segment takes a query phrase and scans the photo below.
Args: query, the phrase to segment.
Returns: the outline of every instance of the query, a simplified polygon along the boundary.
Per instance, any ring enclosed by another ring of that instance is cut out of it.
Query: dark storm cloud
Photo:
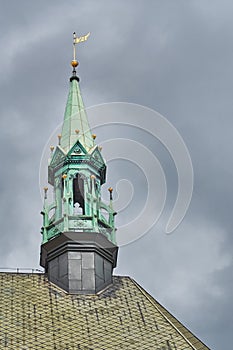
[[[78,49],[82,92],[87,105],[116,101],[134,102],[153,108],[168,118],[179,131],[186,142],[193,162],[195,177],[194,196],[189,210],[181,226],[170,237],[163,234],[168,212],[146,236],[132,244],[121,248],[117,273],[131,275],[180,318],[213,349],[228,349],[232,339],[232,243],[232,139],[233,33],[232,15],[233,5],[228,1],[175,1],[108,1],[32,2],[0,2],[1,35],[0,96],[1,159],[0,206],[1,229],[0,266],[37,266],[39,258],[40,231],[41,219],[39,213],[42,205],[38,185],[39,163],[43,147],[55,127],[61,122],[67,95],[72,32],[76,31],[81,34],[91,31],[89,42]],[[171,160],[160,146],[145,139],[145,143],[160,159],[166,173],[168,184],[168,200],[167,211],[172,208],[177,189],[177,180],[174,167]],[[115,164],[112,172],[111,184],[125,172]],[[138,139],[143,143],[143,135],[137,135]],[[127,170],[123,177],[132,176]],[[108,135],[121,132],[119,128]],[[134,131],[130,131],[128,137],[133,137]]]

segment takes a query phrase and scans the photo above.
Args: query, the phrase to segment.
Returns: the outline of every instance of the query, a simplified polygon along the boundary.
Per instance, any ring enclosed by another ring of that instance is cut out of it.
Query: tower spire
[[[71,61],[71,65],[73,68],[72,75],[70,78],[70,88],[65,111],[60,144],[62,149],[67,153],[78,139],[84,148],[88,151],[94,147],[95,145],[90,126],[88,120],[80,89],[79,84],[79,79],[77,75],[76,68],[78,67],[79,63],[76,58],[76,46],[77,44],[87,40],[90,34],[91,33],[86,34],[85,36],[77,37],[75,31],[73,34],[73,60]]]
[[[82,41],[86,41],[90,34],[77,38],[74,32],[73,41],[74,51],[72,60],[73,74],[70,80],[70,87],[61,134],[58,137],[58,144],[55,150],[51,149],[51,157],[48,168],[48,182],[54,189],[54,200],[50,205],[47,198],[47,188],[45,194],[45,201],[42,213],[43,217],[41,256],[41,265],[46,269],[50,280],[72,293],[95,293],[112,282],[112,271],[116,264],[118,247],[116,246],[114,221],[115,215],[112,204],[112,189],[110,188],[110,201],[109,205],[101,201],[101,186],[105,183],[106,173],[106,164],[101,154],[101,150],[95,143],[96,135],[91,132],[79,85],[79,80],[76,74],[77,63],[75,45]],[[65,268],[67,272],[62,277]]]

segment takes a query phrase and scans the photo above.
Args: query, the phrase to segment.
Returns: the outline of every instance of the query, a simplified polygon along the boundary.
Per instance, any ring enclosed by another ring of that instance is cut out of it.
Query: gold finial
[[[113,199],[112,192],[113,192],[113,188],[111,187],[108,188],[108,189],[110,196],[110,201],[114,200]]]
[[[50,146],[51,153],[52,151],[53,153],[54,147],[55,146]]]
[[[47,197],[48,187],[44,187],[44,198],[46,201]]]
[[[96,134],[92,134],[92,137],[94,141],[96,138]]]
[[[67,174],[63,174],[62,177],[64,179],[68,178],[67,177]]]
[[[76,135],[77,134],[81,131],[77,129],[75,131]]]
[[[96,176],[92,174],[90,177],[93,181],[96,177]]]
[[[72,60],[71,62],[71,66],[74,68],[76,68],[79,64],[80,63],[76,60]]]

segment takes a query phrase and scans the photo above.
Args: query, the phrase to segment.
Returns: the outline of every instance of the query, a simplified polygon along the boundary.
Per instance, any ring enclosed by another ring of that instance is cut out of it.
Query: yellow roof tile
[[[49,282],[46,275],[40,274],[0,273],[0,348],[27,350],[31,349],[62,350],[97,350],[124,349],[131,350],[135,349],[176,350],[207,350],[209,349],[178,321],[162,306],[147,293],[135,282],[128,277],[114,277],[114,283],[102,292],[95,295],[70,295],[55,285]]]

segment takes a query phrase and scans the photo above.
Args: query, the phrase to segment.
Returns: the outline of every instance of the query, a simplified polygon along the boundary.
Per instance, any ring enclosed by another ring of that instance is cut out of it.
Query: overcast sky
[[[40,228],[42,223],[40,215],[42,205],[39,186],[39,168],[42,151],[50,136],[62,121],[68,91],[70,71],[69,63],[72,58],[72,33],[84,34],[92,32],[88,42],[78,48],[79,72],[83,97],[87,107],[117,101],[134,103],[154,109],[168,119],[181,134],[191,155],[195,178],[192,202],[182,224],[170,236],[164,233],[169,213],[174,203],[177,191],[177,176],[172,159],[160,144],[134,129],[130,130],[121,126],[110,127],[98,135],[100,142],[112,137],[126,137],[134,139],[149,148],[159,159],[167,180],[168,192],[165,210],[157,224],[139,240],[120,249],[117,274],[131,276],[186,325],[212,349],[228,350],[233,341],[233,306],[232,295],[233,281],[232,274],[233,266],[232,253],[233,181],[232,142],[233,128],[233,3],[229,1],[204,0],[90,1],[8,1],[0,0],[0,125],[1,145],[0,218],[1,226],[0,267],[39,267]],[[130,207],[118,215],[117,222],[119,226],[138,215],[145,199],[146,184],[145,177],[135,166],[126,161],[109,162],[108,184],[113,185],[122,178],[128,178],[134,187],[134,197]]]

